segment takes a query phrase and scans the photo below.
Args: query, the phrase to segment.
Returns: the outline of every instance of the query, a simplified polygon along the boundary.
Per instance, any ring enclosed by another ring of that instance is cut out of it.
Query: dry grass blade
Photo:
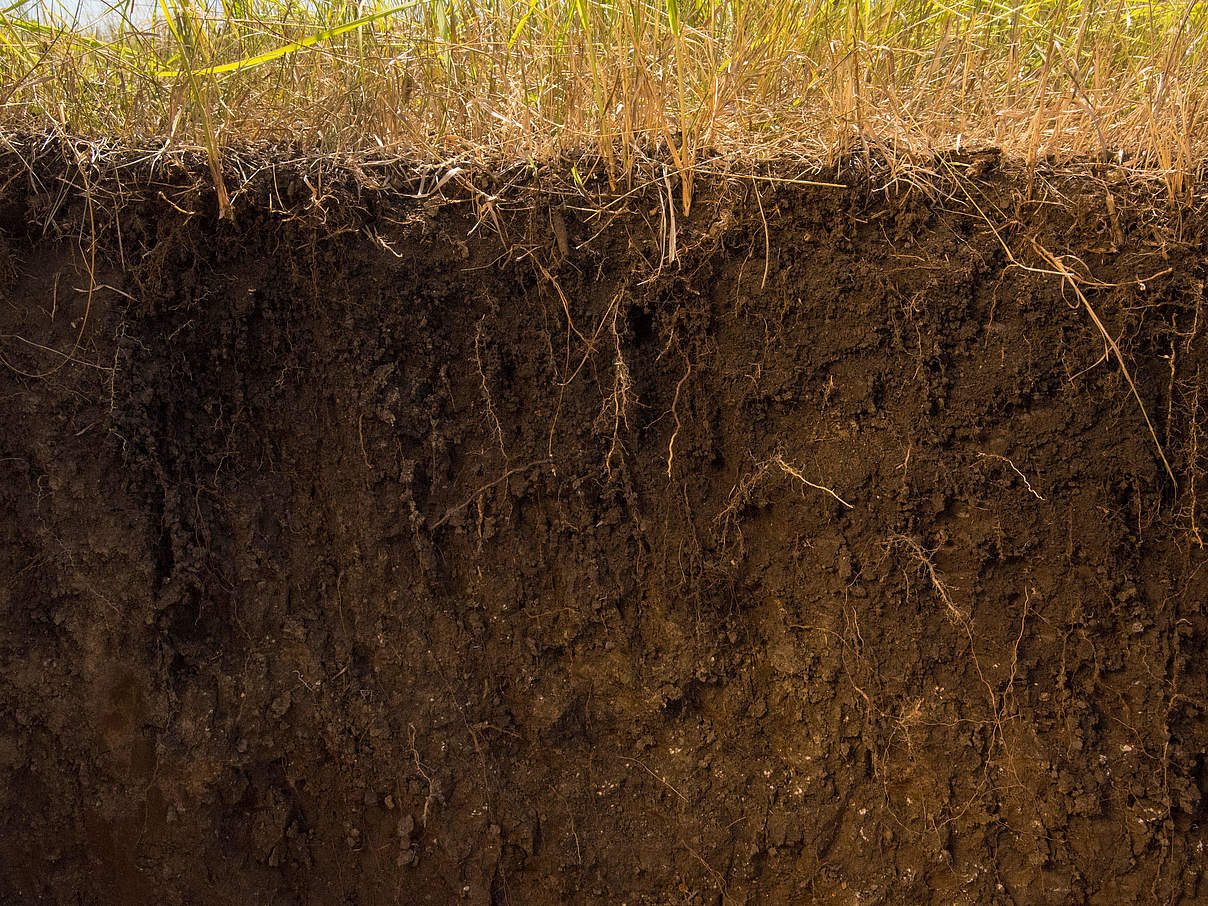
[[[914,155],[975,145],[993,145],[1032,161],[1055,155],[1113,156],[1163,175],[1174,203],[1186,203],[1207,144],[1203,100],[1208,94],[1208,5],[1200,0],[1125,1],[1109,7],[1035,0],[1007,7],[970,0],[901,0],[885,5],[859,0],[713,0],[688,4],[678,0],[410,0],[406,3],[262,0],[161,0],[153,15],[141,17],[132,1],[89,26],[25,2],[0,10],[0,128],[46,128],[130,145],[151,136],[219,151],[230,140],[277,140],[326,152],[383,149],[443,162],[456,154],[489,152],[512,160],[595,147],[614,182],[652,146],[673,163],[680,213],[689,214],[698,167],[729,155],[749,160],[787,155],[822,164],[854,149]]]

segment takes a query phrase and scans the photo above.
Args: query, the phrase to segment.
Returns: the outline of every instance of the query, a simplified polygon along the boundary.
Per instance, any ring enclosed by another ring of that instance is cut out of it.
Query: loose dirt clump
[[[1203,858],[1208,770],[1204,523],[1207,205],[1171,212],[1161,190],[1097,165],[1078,172],[1015,173],[992,157],[949,159],[917,186],[859,161],[804,185],[786,168],[755,178],[698,180],[691,214],[667,231],[675,190],[661,179],[613,189],[587,166],[456,175],[422,198],[402,167],[372,173],[326,163],[231,165],[235,222],[218,221],[204,161],[178,157],[101,163],[46,143],[0,158],[0,867],[4,902],[243,903],[1187,903],[1208,901]]]

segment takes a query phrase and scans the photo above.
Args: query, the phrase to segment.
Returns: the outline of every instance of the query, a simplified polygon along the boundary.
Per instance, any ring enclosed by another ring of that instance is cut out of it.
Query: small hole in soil
[[[650,340],[654,334],[654,322],[653,313],[640,306],[635,305],[630,308],[628,315],[628,321],[635,343],[641,344]]]

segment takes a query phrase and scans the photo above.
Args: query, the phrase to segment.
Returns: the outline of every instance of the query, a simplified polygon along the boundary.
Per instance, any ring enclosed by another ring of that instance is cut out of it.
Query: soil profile
[[[991,154],[952,156],[926,178],[864,161],[805,176],[784,164],[750,178],[699,175],[689,215],[666,179],[608,183],[604,168],[570,163],[413,180],[406,170],[248,155],[230,160],[236,220],[218,221],[204,163],[189,157],[94,160],[70,144],[30,140],[0,154],[0,897],[5,903],[424,904],[1205,904],[1208,682],[1205,557],[1208,199],[1173,206],[1164,185],[1103,165],[1022,173]]]

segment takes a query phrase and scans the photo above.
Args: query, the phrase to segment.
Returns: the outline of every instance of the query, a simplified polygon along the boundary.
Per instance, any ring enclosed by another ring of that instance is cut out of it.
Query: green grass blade
[[[300,41],[287,44],[266,52],[248,57],[229,63],[211,66],[193,71],[194,75],[216,75],[251,69],[294,53],[309,48],[336,37],[363,27],[402,11],[419,7],[424,0],[412,0],[412,2],[388,8],[359,18],[333,28],[326,29]],[[187,74],[188,70],[168,70],[155,73],[158,78],[174,78]]]

